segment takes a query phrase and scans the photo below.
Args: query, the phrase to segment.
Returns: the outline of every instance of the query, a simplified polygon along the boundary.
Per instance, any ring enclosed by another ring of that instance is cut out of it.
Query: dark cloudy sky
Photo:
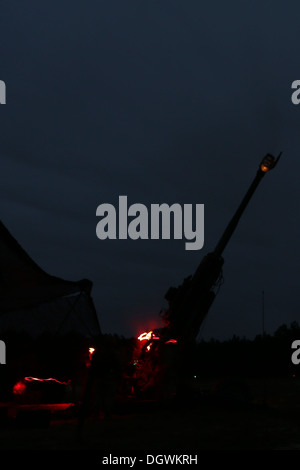
[[[201,337],[229,338],[234,334],[251,338],[262,331],[261,291],[265,290],[265,328],[270,333],[283,324],[299,319],[299,242],[300,108],[291,103],[291,83],[300,78],[299,66],[300,16],[297,2],[265,1],[216,1],[180,0],[34,1],[1,0],[0,5],[0,77],[7,85],[7,104],[1,107],[0,153],[1,157],[1,219],[13,235],[36,262],[49,273],[70,280],[88,278],[93,281],[93,297],[103,331],[130,336],[159,323],[159,310],[165,305],[164,296],[170,285],[179,285],[185,276],[193,273],[204,255],[213,249],[255,175],[260,160],[267,153],[284,153],[278,167],[262,181],[224,255],[224,284],[206,320]],[[117,206],[119,195],[127,195],[129,203],[203,203],[205,207],[205,244],[201,251],[185,251],[184,240],[99,241],[96,236],[96,207],[105,201]]]

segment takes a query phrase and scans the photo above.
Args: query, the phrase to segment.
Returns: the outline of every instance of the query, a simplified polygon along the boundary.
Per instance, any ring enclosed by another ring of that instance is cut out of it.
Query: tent
[[[77,282],[69,281],[50,275],[40,268],[25,251],[0,220],[0,334],[6,331],[28,332],[31,336],[36,337],[45,332],[62,334],[70,332],[77,332],[87,337],[99,336],[101,331],[95,307],[91,296],[92,284],[90,280],[84,279]]]

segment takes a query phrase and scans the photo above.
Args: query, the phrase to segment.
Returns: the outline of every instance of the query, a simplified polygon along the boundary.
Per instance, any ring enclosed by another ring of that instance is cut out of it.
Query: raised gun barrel
[[[272,155],[268,154],[265,156],[261,163],[254,179],[243,199],[240,205],[232,218],[215,248],[214,252],[216,256],[221,256],[236,227],[247,205],[265,174],[276,166],[282,154],[281,151],[276,160]]]
[[[163,331],[164,337],[174,338],[183,343],[195,340],[199,332],[200,327],[216,295],[216,291],[222,283],[222,268],[224,261],[222,254],[232,235],[237,226],[240,219],[256,189],[266,173],[274,168],[277,164],[282,153],[282,151],[276,159],[271,154],[267,154],[263,159],[260,164],[255,177],[233,217],[230,221],[215,248],[213,252],[207,254],[202,260],[195,273],[184,281],[182,285],[177,288],[170,288],[164,297],[169,303],[169,308],[163,315],[166,325]]]

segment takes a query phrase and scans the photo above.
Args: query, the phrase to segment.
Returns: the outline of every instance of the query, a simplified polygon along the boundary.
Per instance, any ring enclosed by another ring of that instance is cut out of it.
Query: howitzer
[[[224,261],[222,254],[238,224],[241,217],[256,189],[266,173],[276,166],[281,156],[281,152],[276,159],[272,155],[268,154],[264,157],[258,169],[255,177],[253,181],[232,218],[226,228],[214,250],[203,258],[195,273],[184,281],[182,285],[177,288],[170,288],[165,296],[170,306],[163,315],[166,325],[162,332],[162,336],[175,338],[182,343],[194,341],[198,335],[200,327],[212,304],[216,296],[218,289],[222,283],[222,268]]]
[[[168,309],[161,315],[165,324],[163,328],[143,334],[138,338],[145,341],[141,349],[135,352],[131,364],[135,367],[134,371],[131,367],[130,377],[126,376],[136,393],[153,392],[157,396],[172,394],[173,385],[178,392],[184,382],[184,361],[189,353],[189,347],[195,342],[201,326],[216,296],[218,289],[222,283],[223,252],[238,224],[241,217],[254,193],[265,174],[276,166],[282,153],[276,158],[268,153],[262,160],[253,181],[213,251],[209,253],[204,257],[193,275],[185,279],[182,285],[176,288],[171,287],[167,292],[165,297],[169,304]],[[87,383],[86,390],[79,418],[79,430],[82,429],[93,381],[93,375],[90,371]],[[174,350],[173,346],[167,347],[175,343],[179,346]]]
[[[166,323],[166,327],[162,330],[162,336],[167,337],[172,337],[183,343],[195,340],[198,334],[200,327],[212,304],[216,296],[218,289],[222,283],[222,267],[224,263],[223,252],[239,222],[241,217],[256,189],[266,173],[276,166],[281,156],[281,152],[276,159],[272,155],[268,154],[263,159],[258,169],[255,177],[244,197],[221,237],[214,250],[203,258],[195,273],[184,281],[182,285],[177,288],[170,288],[166,294],[165,297],[169,304],[169,308],[162,316]]]
[[[182,285],[176,288],[172,287],[167,291],[165,298],[169,303],[168,309],[161,314],[164,323],[164,327],[148,334],[147,340],[142,348],[141,361],[148,365],[148,371],[152,371],[152,383],[156,381],[154,377],[155,373],[153,364],[157,364],[156,371],[160,368],[159,364],[164,356],[165,352],[165,345],[176,342],[183,353],[187,351],[196,339],[202,324],[215,298],[223,279],[222,268],[224,263],[223,252],[238,224],[241,217],[254,193],[265,174],[276,166],[282,153],[276,158],[268,153],[262,160],[253,181],[213,251],[209,253],[204,257],[193,275],[185,279]],[[142,372],[143,367],[139,370]]]

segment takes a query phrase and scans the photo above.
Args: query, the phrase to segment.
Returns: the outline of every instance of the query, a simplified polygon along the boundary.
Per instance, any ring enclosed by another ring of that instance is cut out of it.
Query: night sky
[[[200,338],[228,339],[235,335],[250,338],[262,333],[262,290],[264,294],[265,330],[271,334],[283,323],[289,324],[299,318],[299,180],[300,108],[291,102],[291,83],[300,78],[299,66],[300,16],[297,2],[261,1],[216,1],[210,2],[167,0],[162,1],[120,0],[101,1],[55,0],[51,2],[4,0],[0,2],[0,79],[6,82],[8,103],[1,107],[1,220],[30,256],[49,274],[75,281],[86,278],[93,281],[93,297],[103,332],[131,336],[160,325],[159,310],[167,305],[163,297],[170,286],[177,286],[196,269],[204,255],[213,249],[256,174],[259,163],[266,153],[283,154],[278,166],[261,182],[224,254],[224,283],[201,330]],[[129,203],[205,204],[205,240],[203,250],[185,251],[185,240],[99,240],[96,236],[96,209],[100,203],[112,203],[117,209],[119,195],[127,195]]]

